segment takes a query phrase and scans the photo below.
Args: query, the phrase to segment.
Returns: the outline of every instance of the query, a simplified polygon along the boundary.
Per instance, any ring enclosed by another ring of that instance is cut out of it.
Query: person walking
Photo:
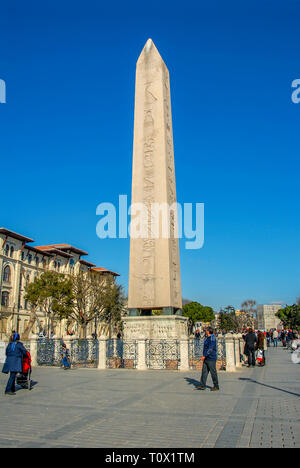
[[[282,346],[285,347],[286,347],[286,335],[284,330],[282,330],[281,335]]]
[[[69,351],[67,348],[66,344],[63,344],[62,347],[62,353],[61,357],[62,357],[61,365],[64,370],[66,370],[70,369],[71,365],[70,362],[70,358]]]
[[[263,332],[259,331],[258,330],[257,345],[257,349],[261,355],[262,357],[262,361],[260,362],[260,366],[264,366],[265,364],[265,352],[267,348],[266,342],[266,338]]]
[[[201,378],[200,385],[195,388],[202,390],[206,390],[206,384],[207,378],[209,373],[211,373],[212,380],[214,385],[211,389],[211,391],[219,391],[219,386],[218,377],[216,368],[217,354],[217,347],[216,338],[213,330],[211,327],[207,329],[206,328],[205,333],[206,337],[203,348],[203,355],[201,359],[203,362],[202,373]]]
[[[15,395],[15,384],[17,373],[22,372],[22,365],[23,357],[27,357],[27,351],[23,345],[20,341],[20,336],[18,333],[14,333],[11,337],[8,345],[6,349],[6,360],[3,367],[2,372],[6,374],[11,373],[5,390],[5,395]]]
[[[273,347],[277,347],[278,345],[278,332],[279,331],[275,330],[273,332]]]
[[[247,354],[248,358],[248,366],[246,367],[255,367],[255,360],[256,362],[255,355],[255,346],[257,342],[257,338],[252,328],[249,328],[249,330],[245,338],[245,354]]]
[[[271,342],[271,332],[268,330],[266,333],[267,347],[269,347]]]

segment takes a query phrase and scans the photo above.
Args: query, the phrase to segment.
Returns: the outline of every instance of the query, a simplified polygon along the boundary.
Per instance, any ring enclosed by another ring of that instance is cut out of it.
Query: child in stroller
[[[17,375],[17,379],[16,380],[17,384],[21,386],[22,388],[26,388],[31,391],[31,375],[32,371],[31,364],[31,356],[29,352],[27,352],[27,356],[23,358],[22,367],[22,372]]]

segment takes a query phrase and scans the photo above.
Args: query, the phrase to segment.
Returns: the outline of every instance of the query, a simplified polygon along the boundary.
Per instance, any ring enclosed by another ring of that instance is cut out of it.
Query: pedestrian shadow
[[[300,394],[288,391],[281,388],[276,387],[262,383],[250,378],[239,378],[239,380],[243,381],[247,381],[258,384],[259,385],[269,388],[273,389],[286,393],[299,397],[300,397]]]
[[[185,378],[186,382],[190,385],[193,385],[196,390],[196,387],[200,385],[200,381],[198,381],[194,379],[186,377]],[[206,385],[207,388],[211,388],[210,386]]]
[[[28,390],[27,385],[16,384],[16,391],[27,390]],[[36,381],[31,380],[31,384],[30,386],[31,390],[39,383]]]

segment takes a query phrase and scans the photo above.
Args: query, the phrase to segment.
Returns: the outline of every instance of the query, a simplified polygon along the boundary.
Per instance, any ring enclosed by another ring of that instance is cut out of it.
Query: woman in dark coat
[[[246,336],[245,337],[245,346],[244,353],[247,354],[248,358],[248,367],[255,366],[255,345],[257,341],[257,339],[255,334],[252,328],[250,328]]]
[[[14,333],[11,338],[9,343],[6,349],[6,360],[4,364],[2,372],[6,374],[10,372],[10,376],[6,387],[5,394],[8,395],[15,395],[15,383],[16,377],[18,372],[22,372],[22,363],[23,357],[27,356],[27,351],[23,345],[20,341],[20,337],[18,333]]]

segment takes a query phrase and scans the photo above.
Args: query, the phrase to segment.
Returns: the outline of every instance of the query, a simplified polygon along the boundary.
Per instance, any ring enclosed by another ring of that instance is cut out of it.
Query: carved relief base
[[[188,328],[187,324],[188,320],[187,317],[166,315],[167,316],[152,316],[148,317],[142,316],[133,316],[124,318],[123,323],[123,330],[124,340],[154,339],[188,339]]]

